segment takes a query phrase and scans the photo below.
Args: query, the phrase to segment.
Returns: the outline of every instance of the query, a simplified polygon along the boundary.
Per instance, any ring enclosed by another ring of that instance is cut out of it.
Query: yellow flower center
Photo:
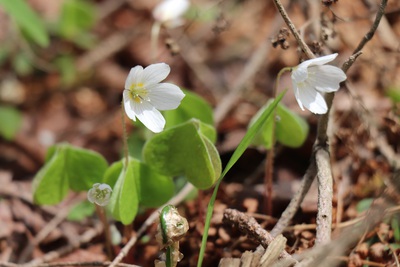
[[[130,86],[129,91],[129,97],[135,102],[140,104],[141,103],[145,100],[148,101],[148,96],[147,98],[148,92],[146,88],[145,88],[143,83],[134,83]]]

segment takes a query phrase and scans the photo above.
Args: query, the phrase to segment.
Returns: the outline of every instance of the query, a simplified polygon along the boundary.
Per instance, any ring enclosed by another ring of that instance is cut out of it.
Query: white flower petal
[[[307,66],[303,65],[303,67],[300,63],[300,65],[292,69],[291,77],[293,82],[298,83],[300,83],[306,80],[308,76],[308,72]]]
[[[106,206],[110,201],[110,193],[107,192],[107,195],[103,198],[97,199],[95,203],[100,206]]]
[[[293,87],[296,100],[298,103],[298,104],[303,111],[305,110],[300,99],[300,89],[297,85],[293,79],[292,81]]]
[[[165,22],[164,25],[167,28],[171,29],[176,28],[183,25],[185,22],[185,20],[181,18],[175,18],[177,19],[173,19]]]
[[[312,87],[319,91],[324,92],[333,92],[337,91],[340,87],[340,82],[346,80],[346,75],[340,68],[333,66],[327,65],[322,66],[313,66],[309,68],[310,75],[307,81]]]
[[[180,17],[184,14],[189,7],[190,3],[186,0],[165,0],[162,2],[154,8],[153,12],[153,16],[156,20],[161,22],[162,23],[179,18]]]
[[[126,113],[128,117],[134,121],[136,121],[136,115],[134,111],[133,107],[135,103],[129,98],[129,92],[128,90],[124,90],[123,92],[123,96],[124,108]]]
[[[95,198],[95,190],[96,189],[93,188],[89,189],[89,190],[87,194],[87,199],[90,201],[88,202],[95,203],[96,199]]]
[[[149,88],[148,91],[149,92],[148,96],[152,105],[156,108],[160,110],[168,110],[175,109],[179,106],[181,101],[185,95],[179,87],[173,84],[167,83],[160,83]]]
[[[298,84],[298,82],[302,82],[308,78],[308,69],[312,66],[322,65],[327,63],[333,60],[337,57],[337,53],[329,55],[312,59],[306,60],[299,64],[297,67],[293,68],[292,73],[292,79],[294,79]]]
[[[303,106],[312,112],[316,114],[323,114],[327,112],[327,106],[323,96],[313,88],[308,86],[303,86],[305,87],[298,88],[300,93],[299,92],[298,99],[296,98],[301,108]]]
[[[309,66],[318,65],[323,65],[334,60],[337,56],[339,54],[335,53],[333,54],[332,54],[316,58],[304,61],[299,65],[304,64]]]
[[[143,72],[143,82],[145,87],[147,86],[156,84],[160,82],[166,78],[170,72],[170,66],[164,63],[158,63],[156,64],[152,64],[146,67]]]
[[[99,184],[98,186],[99,190],[101,190],[104,191],[102,190],[112,191],[111,187],[107,184],[103,183],[104,184]]]
[[[146,101],[143,101],[142,103],[134,105],[133,108],[135,113],[137,117],[147,128],[155,133],[157,133],[161,132],[164,128],[165,124],[165,120],[161,113],[150,103]]]
[[[142,83],[143,67],[138,65],[131,69],[125,82],[125,89],[129,89],[130,88],[132,84]]]

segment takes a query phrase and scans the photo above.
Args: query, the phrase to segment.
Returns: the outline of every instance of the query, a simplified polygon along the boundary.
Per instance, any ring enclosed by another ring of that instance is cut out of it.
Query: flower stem
[[[115,256],[115,255],[114,251],[112,247],[111,237],[110,228],[108,221],[106,217],[105,208],[98,205],[95,205],[96,209],[96,213],[97,213],[103,225],[104,229],[105,245],[108,257],[111,261]]]
[[[161,23],[157,21],[153,24],[151,31],[151,50],[152,62],[155,62],[157,57],[157,47],[158,39],[161,27]]]
[[[126,172],[129,164],[129,159],[128,140],[127,131],[125,122],[124,109],[124,104],[122,100],[121,105],[121,119],[123,132],[123,136],[122,137],[123,141],[124,161],[123,167],[125,172]],[[124,226],[124,237],[128,238],[126,239],[128,240],[131,238],[132,230],[133,232],[131,224],[130,226],[128,225],[129,226]]]
[[[273,113],[272,132],[272,138],[271,147],[268,152],[265,167],[264,186],[265,184],[264,199],[264,203],[265,211],[267,215],[272,215],[273,210],[272,207],[273,182],[274,160],[275,152],[276,132],[275,134],[276,126],[276,108]],[[279,82],[282,74],[287,71],[291,71],[291,67],[285,67],[279,71],[273,90],[273,98],[276,98],[276,95],[279,88]]]
[[[122,100],[121,105],[121,120],[123,131],[123,137],[122,135],[123,141],[123,148],[125,161],[123,165],[124,165],[124,169],[126,172],[129,163],[129,159],[128,144],[127,130],[126,129],[124,113],[124,104]]]

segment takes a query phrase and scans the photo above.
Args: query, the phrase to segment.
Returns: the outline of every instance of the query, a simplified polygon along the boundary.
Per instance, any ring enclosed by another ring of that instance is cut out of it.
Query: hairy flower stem
[[[264,184],[265,185],[264,202],[265,211],[267,215],[272,215],[272,211],[273,211],[272,207],[273,201],[272,202],[273,186],[273,182],[274,160],[275,152],[276,132],[275,134],[276,126],[276,108],[273,115],[272,130],[272,138],[271,147],[268,152],[266,161],[265,165],[265,169]],[[276,96],[279,87],[279,83],[281,76],[284,72],[291,71],[291,67],[285,67],[279,71],[277,77],[276,82],[273,88],[273,93],[272,95],[275,100]]]
[[[95,206],[96,208],[96,212],[99,218],[103,225],[103,228],[105,240],[105,245],[108,257],[110,260],[114,259],[115,255],[114,251],[112,247],[111,237],[110,228],[106,215],[105,208],[96,204]]]
[[[124,104],[122,100],[121,105],[121,120],[123,131],[123,137],[122,135],[123,142],[123,146],[124,156],[125,160],[123,165],[124,167],[124,171],[126,171],[129,163],[129,159],[128,142],[127,131],[126,129],[124,113]]]
[[[127,128],[126,130],[124,111],[124,103],[122,100],[121,105],[121,119],[123,131],[123,137],[122,135],[123,142],[124,160],[123,169],[124,167],[124,172],[126,172],[129,164],[129,158],[128,143]],[[126,226],[125,224],[124,226],[124,236],[129,240],[131,236],[133,230],[131,225]]]

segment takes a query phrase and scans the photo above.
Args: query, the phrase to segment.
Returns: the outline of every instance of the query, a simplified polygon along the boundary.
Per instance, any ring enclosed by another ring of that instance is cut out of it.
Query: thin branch
[[[83,233],[79,239],[75,242],[59,249],[54,251],[52,251],[42,257],[33,260],[28,263],[22,265],[20,266],[27,267],[36,267],[45,262],[53,261],[54,260],[73,251],[78,248],[83,244],[85,244],[89,242],[95,237],[102,233],[103,229],[103,227],[101,223],[98,224],[94,226],[96,227],[90,229]]]
[[[27,245],[21,253],[18,262],[21,263],[25,262],[31,254],[34,248],[42,242],[54,229],[58,227],[59,223],[60,225],[68,215],[70,212],[71,208],[75,205],[80,201],[82,201],[82,197],[79,197],[71,202],[67,207],[63,208],[51,219],[49,223],[44,226],[38,233],[32,241],[32,242]]]
[[[387,5],[388,0],[382,0],[380,4],[374,21],[369,31],[368,32],[363,38],[357,47],[353,52],[353,54],[355,54],[362,50],[365,45],[371,40],[375,33],[384,14],[385,9]]]
[[[280,0],[274,0],[274,2],[278,10],[286,24],[289,28],[296,40],[301,49],[306,56],[310,59],[315,58],[315,56],[312,52],[308,46],[301,37],[298,32],[293,23],[289,17]]]
[[[297,211],[305,197],[317,173],[316,168],[315,162],[313,159],[302,179],[301,185],[296,194],[291,200],[289,204],[285,210],[272,230],[270,234],[274,237],[277,236],[283,232],[286,227],[287,227]]]
[[[333,179],[330,164],[330,157],[329,152],[324,149],[318,149],[316,153],[315,153],[317,169],[318,187],[318,211],[316,221],[317,224],[315,245],[326,244],[331,240],[332,214],[333,187]]]
[[[224,212],[224,222],[232,224],[240,229],[244,233],[248,234],[251,237],[257,240],[264,248],[268,248],[269,245],[274,241],[274,237],[260,226],[254,218],[246,215],[246,214],[233,209],[226,209]],[[284,250],[279,253],[279,258],[286,259],[290,259],[293,265],[298,262],[289,254]]]
[[[387,212],[398,212],[398,206],[393,206],[398,203],[398,197],[397,193],[391,194],[387,189],[381,196],[373,202],[366,214],[365,218],[363,219],[363,223],[359,223],[355,225],[352,225],[344,229],[341,234],[333,241],[325,245],[314,246],[314,247],[311,251],[301,255],[303,259],[297,267],[337,266],[334,263],[334,258],[341,255],[350,248],[354,246],[360,238],[366,233],[372,230],[390,213]]]
[[[119,254],[117,256],[109,266],[112,267],[116,267],[123,259],[129,252],[130,250],[135,244],[138,239],[156,219],[158,219],[160,211],[161,211],[164,206],[162,206],[152,213],[142,225],[138,231],[137,232],[121,250]],[[189,183],[187,183],[183,189],[167,203],[164,205],[176,205],[183,201],[188,194],[194,189],[193,185]]]

